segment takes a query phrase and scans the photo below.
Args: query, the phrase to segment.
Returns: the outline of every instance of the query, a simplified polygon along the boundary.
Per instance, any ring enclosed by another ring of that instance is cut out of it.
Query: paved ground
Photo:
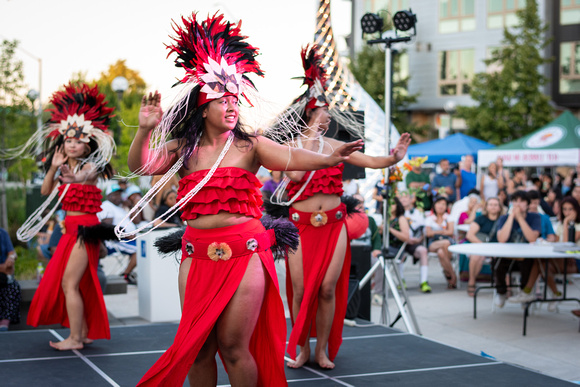
[[[523,312],[519,304],[506,304],[505,308],[492,312],[492,295],[491,291],[482,291],[478,297],[478,318],[473,320],[473,301],[466,293],[464,283],[462,288],[457,290],[446,290],[445,281],[436,260],[430,260],[430,268],[429,281],[434,291],[430,294],[423,294],[418,291],[419,276],[418,267],[407,264],[405,273],[411,304],[415,312],[422,335],[432,340],[468,351],[479,355],[483,353],[502,361],[519,365],[552,376],[580,384],[580,320],[569,312],[579,307],[574,301],[561,304],[555,313],[548,312],[545,305],[533,311],[528,321],[527,337],[522,335]],[[149,323],[139,316],[137,286],[130,285],[127,294],[104,296],[110,315],[112,325],[129,325]],[[568,286],[569,296],[580,298],[580,277],[575,283]],[[279,279],[283,289],[285,274],[283,265],[277,264]],[[379,322],[380,307],[372,306],[372,321]],[[390,298],[388,302],[391,317],[396,314],[395,303]],[[400,321],[393,327],[406,331],[405,325]]]

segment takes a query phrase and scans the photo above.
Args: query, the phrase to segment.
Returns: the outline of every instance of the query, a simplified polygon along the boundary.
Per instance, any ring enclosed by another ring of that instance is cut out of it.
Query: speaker
[[[349,278],[348,294],[347,309],[345,317],[350,320],[355,319],[358,315],[360,310],[361,294],[358,288],[359,286],[359,280],[353,277]]]
[[[343,126],[333,119],[332,118],[328,130],[325,136],[337,139],[337,140],[345,142],[350,142],[358,140],[348,132]],[[345,163],[344,165],[343,180],[356,179],[364,179],[366,176],[364,168]],[[358,112],[353,112],[353,114],[361,125],[364,125],[364,111],[356,111]],[[364,148],[360,152],[364,152]]]
[[[351,295],[351,284],[356,283],[356,289],[358,289],[359,282],[371,268],[371,254],[372,248],[370,244],[351,242],[351,265],[349,287],[349,299]],[[356,297],[360,298],[357,317],[369,321],[371,320],[371,300],[370,281],[358,292],[359,294],[357,295],[353,293],[353,302],[356,302]],[[351,307],[350,302],[347,308],[347,314]],[[352,308],[356,307],[353,303]]]

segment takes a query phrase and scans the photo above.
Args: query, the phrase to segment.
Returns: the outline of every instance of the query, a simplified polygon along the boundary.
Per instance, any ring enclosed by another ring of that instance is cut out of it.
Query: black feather
[[[271,248],[275,259],[283,259],[287,256],[288,252],[295,252],[299,245],[299,237],[298,230],[294,224],[286,218],[274,218],[268,215],[264,215],[260,220],[262,224],[267,230],[274,229],[276,240],[276,244]]]
[[[266,214],[273,218],[288,218],[289,216],[289,206],[284,206],[272,203],[270,200],[264,200],[263,205],[264,211],[265,209]]]
[[[159,238],[154,242],[154,245],[157,249],[160,254],[168,254],[176,252],[181,250],[182,246],[182,242],[183,236],[185,232],[185,227],[181,227],[176,231]]]
[[[92,226],[79,226],[77,240],[83,243],[97,243],[101,241],[111,240],[112,241],[117,241],[119,240],[114,231],[115,226],[111,224],[102,223]]]
[[[359,213],[361,212],[357,207],[361,202],[357,199],[352,196],[344,195],[341,198],[342,204],[343,202],[346,206],[346,211],[348,216],[349,215],[355,213]]]

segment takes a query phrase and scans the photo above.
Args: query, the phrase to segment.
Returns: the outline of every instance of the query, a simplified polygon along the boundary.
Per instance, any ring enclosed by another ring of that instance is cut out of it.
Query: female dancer
[[[250,91],[253,86],[244,73],[263,74],[255,58],[258,50],[244,41],[238,25],[227,22],[218,14],[198,23],[195,12],[189,19],[183,18],[184,27],[175,26],[175,43],[167,47],[178,56],[178,65],[183,66],[188,75],[182,80],[186,89],[185,97],[164,114],[160,111],[160,96],[157,92],[143,99],[138,130],[130,149],[128,164],[130,169],[139,173],[172,175],[177,171],[181,177],[178,193],[178,202],[166,217],[180,208],[187,226],[182,243],[182,259],[179,272],[182,318],[173,344],[140,381],[140,385],[180,386],[188,373],[191,385],[217,385],[216,351],[220,353],[232,385],[285,386],[286,382],[283,366],[285,335],[285,320],[271,250],[272,234],[260,224],[262,198],[256,173],[261,165],[276,170],[322,168],[342,162],[346,156],[361,147],[360,141],[341,147],[328,156],[281,146],[267,139],[245,133],[238,119],[238,97]],[[159,124],[152,137],[164,140],[152,150],[148,149],[151,131]],[[173,136],[172,141],[164,141],[169,130]],[[126,235],[119,229],[117,235]]]
[[[280,204],[291,205],[290,218],[300,232],[300,247],[287,259],[287,275],[286,288],[293,324],[287,351],[293,360],[287,363],[290,368],[300,368],[310,358],[309,336],[317,337],[315,360],[322,368],[329,369],[335,368],[333,362],[342,341],[342,330],[347,304],[348,279],[350,270],[350,251],[345,223],[345,206],[341,204],[343,164],[311,173],[301,172],[286,172],[291,181],[280,185],[273,200]],[[300,116],[302,132],[297,134],[293,145],[299,148],[317,151],[323,155],[328,155],[345,143],[325,136],[332,115],[344,123],[348,116],[335,116],[336,111],[329,109],[324,92],[326,78],[317,46],[302,49],[302,58],[305,71],[304,83],[308,85],[308,90],[288,108],[282,120],[294,115]],[[356,151],[349,158],[348,163],[367,168],[385,168],[394,164],[403,158],[410,143],[410,136],[406,132],[401,137],[392,154],[384,157],[372,157]],[[280,202],[286,185],[289,202]],[[296,356],[296,346],[300,345],[300,354]],[[352,129],[352,122],[347,128]]]
[[[41,221],[40,215],[57,194],[66,214],[61,238],[35,294],[28,314],[27,323],[33,326],[55,324],[59,323],[70,328],[70,334],[64,341],[49,344],[57,350],[81,349],[95,339],[110,339],[107,313],[97,274],[99,255],[99,244],[95,242],[82,242],[77,240],[79,226],[92,226],[99,223],[95,214],[100,211],[101,191],[95,186],[98,177],[111,178],[113,170],[109,163],[114,147],[113,137],[106,133],[113,108],[107,108],[104,94],[100,94],[96,86],[92,88],[85,84],[78,86],[70,84],[53,95],[51,101],[54,106],[47,129],[51,146],[46,155],[45,169],[46,173],[41,189],[41,194],[50,195],[44,205],[36,211],[19,231],[19,239],[26,239],[35,233],[36,228],[52,215],[53,210]]]

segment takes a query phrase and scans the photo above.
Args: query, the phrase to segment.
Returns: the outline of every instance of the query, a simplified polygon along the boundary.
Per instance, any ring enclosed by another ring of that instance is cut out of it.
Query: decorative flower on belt
[[[238,96],[242,95],[251,104],[245,92],[255,88],[250,79],[246,77],[245,73],[254,73],[260,76],[264,75],[259,65],[255,58],[258,54],[258,49],[244,41],[247,37],[240,34],[241,21],[237,24],[225,21],[223,15],[217,13],[200,23],[197,19],[197,14],[193,13],[189,18],[182,17],[183,27],[174,22],[173,28],[177,36],[173,37],[174,43],[166,46],[170,51],[169,55],[177,52],[176,66],[184,68],[187,75],[179,81],[183,83],[195,82],[201,86],[197,104],[200,106],[212,100],[228,95]]]
[[[229,260],[232,255],[232,251],[230,247],[227,243],[221,242],[223,243],[213,242],[208,248],[207,253],[210,259],[214,261],[223,260]]]
[[[323,211],[316,211],[311,214],[311,216],[310,221],[313,226],[318,227],[322,226],[326,224],[328,220],[328,218],[327,214]]]

